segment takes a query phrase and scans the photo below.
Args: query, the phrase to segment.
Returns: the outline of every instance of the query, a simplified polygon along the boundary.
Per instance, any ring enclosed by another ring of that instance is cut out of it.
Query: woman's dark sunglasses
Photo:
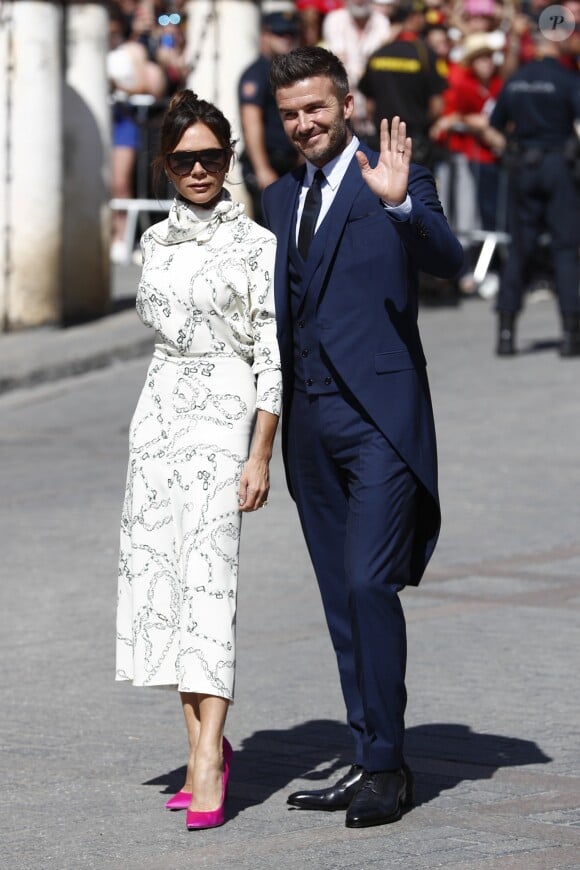
[[[228,150],[224,149],[213,148],[196,151],[181,151],[173,152],[167,155],[166,160],[167,165],[171,172],[179,176],[185,176],[190,174],[195,164],[199,162],[206,171],[212,173],[219,173],[227,166],[230,154]]]

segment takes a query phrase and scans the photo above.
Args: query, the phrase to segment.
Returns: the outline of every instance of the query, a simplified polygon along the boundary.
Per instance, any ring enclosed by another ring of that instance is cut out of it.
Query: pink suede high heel
[[[221,800],[217,809],[207,812],[192,811],[188,810],[186,816],[186,826],[188,830],[193,830],[211,828],[219,826],[223,824],[225,820],[224,807],[227,794],[227,789],[230,771],[230,764],[233,753],[233,749],[227,740],[224,737],[223,751],[224,763],[224,767],[222,775],[222,789]]]
[[[165,807],[167,810],[174,811],[187,810],[191,802],[192,794],[185,791],[179,791],[166,802]],[[233,753],[233,750],[228,740],[224,736],[223,741],[224,768],[227,759],[228,765]]]

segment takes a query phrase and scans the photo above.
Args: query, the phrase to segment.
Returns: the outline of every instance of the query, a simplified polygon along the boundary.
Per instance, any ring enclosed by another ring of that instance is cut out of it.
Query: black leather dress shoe
[[[331,811],[348,808],[363,780],[364,770],[361,766],[355,764],[351,766],[345,775],[334,785],[324,789],[296,792],[291,794],[287,799],[287,803],[295,807],[302,809]]]
[[[406,767],[395,771],[386,771],[370,773],[365,773],[361,786],[353,798],[347,810],[345,822],[347,827],[358,828],[391,823],[401,818],[404,809],[412,805],[412,785],[410,773]]]

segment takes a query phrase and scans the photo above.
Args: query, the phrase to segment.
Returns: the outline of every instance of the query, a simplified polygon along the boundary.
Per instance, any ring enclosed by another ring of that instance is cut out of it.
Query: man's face
[[[344,100],[338,98],[332,81],[327,76],[317,76],[299,81],[292,85],[277,90],[276,99],[285,131],[289,139],[303,156],[317,167],[322,167],[341,152],[351,139],[352,135],[347,123],[352,114],[354,105],[352,93],[347,94]]]
[[[347,7],[350,13],[354,18],[361,19],[365,19],[369,17],[371,12],[371,0],[347,0]]]

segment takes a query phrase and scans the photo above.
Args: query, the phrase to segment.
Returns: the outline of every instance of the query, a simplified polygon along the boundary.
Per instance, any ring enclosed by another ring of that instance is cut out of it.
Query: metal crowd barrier
[[[124,241],[125,245],[125,253],[124,264],[130,263],[131,261],[138,223],[142,214],[147,214],[155,212],[160,212],[169,213],[173,200],[161,200],[145,198],[134,199],[114,198],[110,200],[109,205],[112,210],[127,211],[127,218]]]
[[[477,202],[475,181],[464,155],[449,152],[446,160],[442,161],[435,171],[439,195],[450,224],[461,243],[467,249],[481,244],[473,272],[473,277],[476,287],[480,287],[486,279],[495,251],[509,245],[512,236],[506,231],[507,205],[507,188],[508,178],[504,168],[500,167],[500,184],[495,227],[493,231],[482,229]]]

